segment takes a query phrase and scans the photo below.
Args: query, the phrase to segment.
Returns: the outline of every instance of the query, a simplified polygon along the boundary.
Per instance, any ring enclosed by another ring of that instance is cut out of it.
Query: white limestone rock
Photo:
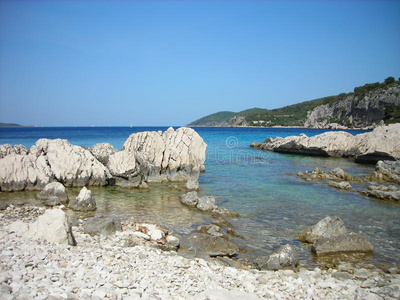
[[[69,187],[75,186],[96,185],[106,185],[111,176],[107,168],[96,159],[90,151],[82,147],[70,144],[67,140],[57,139],[53,140],[45,139],[40,139],[30,149],[30,153],[36,157],[43,156],[51,170],[52,176],[58,181]]]
[[[35,222],[31,224],[29,224],[29,228],[26,234],[30,237],[45,240],[52,243],[64,244],[68,244],[68,237],[69,229],[65,212],[60,209],[50,209],[45,211],[43,215],[39,216]]]
[[[45,185],[49,183],[52,173],[44,158],[42,157],[37,157],[30,155],[10,154],[0,160],[0,191],[14,191],[27,190],[42,189]]]
[[[148,168],[143,172],[143,176],[147,177],[147,182],[160,182],[164,180],[175,181],[185,181],[191,179],[197,179],[205,161],[205,151],[207,146],[201,137],[191,128],[182,127],[176,130],[171,127],[163,133],[161,131],[155,132],[144,132],[132,134],[124,144],[122,149],[134,153],[141,153],[147,163]]]
[[[28,150],[25,146],[21,145],[15,145],[13,146],[9,144],[4,144],[0,145],[0,159],[5,157],[10,154],[16,154],[27,155],[29,151]]]
[[[96,204],[93,194],[92,196],[92,192],[85,187],[83,187],[80,192],[78,196],[74,199],[70,201],[68,207],[73,210],[80,211],[91,211],[96,210]]]
[[[89,151],[95,156],[97,160],[101,162],[102,164],[107,165],[110,156],[119,151],[110,144],[108,143],[98,143],[89,148]]]
[[[51,199],[55,197],[56,198],[61,202],[68,203],[69,199],[65,188],[61,183],[57,182],[54,182],[47,184],[43,190],[38,194],[38,198],[43,200],[47,200]]]

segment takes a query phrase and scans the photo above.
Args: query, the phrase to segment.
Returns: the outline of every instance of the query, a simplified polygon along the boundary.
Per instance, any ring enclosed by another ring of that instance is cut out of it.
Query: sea
[[[193,129],[203,138],[207,145],[205,172],[200,175],[200,195],[213,195],[216,199],[217,205],[238,213],[242,217],[226,219],[237,236],[231,238],[241,249],[238,259],[251,260],[261,255],[267,255],[283,245],[288,244],[294,245],[298,251],[303,266],[310,268],[317,266],[327,266],[345,260],[363,264],[373,264],[386,269],[400,264],[400,207],[399,203],[376,200],[361,195],[354,190],[366,188],[353,183],[353,191],[339,190],[329,186],[326,181],[317,181],[307,182],[293,175],[299,172],[312,171],[317,167],[325,171],[338,167],[355,176],[371,173],[375,166],[358,164],[349,159],[316,157],[276,153],[250,148],[252,142],[262,142],[267,138],[284,137],[303,133],[310,136],[322,133],[327,130],[295,128],[241,128],[197,127]],[[182,205],[179,201],[181,194],[185,192],[183,183],[168,182],[149,184],[149,189],[124,189],[113,186],[105,187],[90,187],[95,197],[98,208],[94,214],[98,216],[114,216],[124,220],[153,223],[168,227],[170,232],[183,236],[196,230],[197,226],[210,224],[217,220],[215,216],[197,211]],[[119,150],[130,134],[143,131],[165,131],[168,127],[37,127],[21,128],[0,128],[0,144],[20,144],[30,147],[40,138],[59,138],[66,139],[73,144],[89,147],[97,143],[108,142]],[[339,216],[343,221],[348,231],[363,233],[375,247],[372,255],[345,255],[332,257],[318,258],[311,254],[309,245],[302,244],[296,238],[304,227],[313,225],[326,216]],[[25,203],[37,205],[45,205],[37,197],[37,190],[28,192],[0,193],[0,200],[18,204]],[[69,188],[68,192],[70,197],[75,197],[79,192],[79,188]],[[351,134],[356,135],[365,131],[349,130]]]

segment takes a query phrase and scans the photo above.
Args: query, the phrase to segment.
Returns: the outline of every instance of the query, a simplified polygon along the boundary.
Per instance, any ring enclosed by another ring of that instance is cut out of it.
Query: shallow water
[[[400,263],[400,208],[399,204],[369,199],[354,192],[338,190],[328,186],[326,182],[307,182],[289,174],[313,170],[316,166],[326,171],[338,167],[353,175],[362,175],[372,172],[373,166],[355,164],[352,160],[337,158],[321,158],[273,153],[250,148],[250,143],[254,141],[260,142],[269,137],[296,135],[303,133],[311,136],[324,130],[244,128],[195,128],[208,145],[207,149],[206,172],[201,174],[199,181],[201,186],[199,193],[216,196],[218,205],[239,213],[243,218],[230,220],[237,234],[242,235],[244,239],[237,238],[233,239],[240,247],[250,251],[245,255],[249,257],[267,253],[286,243],[297,245],[303,263],[311,267],[316,264],[308,249],[295,239],[303,228],[314,224],[327,215],[336,215],[341,217],[349,231],[363,232],[374,246],[375,250],[371,257],[364,259],[364,263],[373,263],[377,265],[391,266]],[[167,184],[151,184],[149,189],[140,189],[126,190],[115,187],[91,188],[99,205],[95,215],[113,215],[122,218],[165,225],[173,232],[188,233],[201,224],[207,224],[213,221],[213,216],[195,211],[180,204],[179,197],[184,191],[183,184],[169,183]],[[0,129],[0,143],[23,144],[30,147],[39,137],[58,138],[65,138],[74,144],[89,146],[99,142],[108,142],[120,149],[130,133],[146,130],[163,130],[167,128],[44,128]],[[36,199],[36,192],[20,192],[16,193],[0,193],[0,199],[38,203]],[[69,193],[72,198],[78,194],[79,189],[70,189]]]

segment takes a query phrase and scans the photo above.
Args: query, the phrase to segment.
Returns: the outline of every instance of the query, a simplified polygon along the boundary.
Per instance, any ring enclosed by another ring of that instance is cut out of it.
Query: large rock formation
[[[359,128],[381,121],[385,116],[385,109],[388,104],[400,105],[400,86],[393,86],[386,89],[381,89],[368,93],[363,96],[349,95],[344,100],[338,101],[333,104],[320,105],[308,112],[307,118],[304,125],[305,127],[314,128],[332,128],[333,123],[336,123],[336,127],[347,126]]]
[[[204,167],[206,145],[201,137],[192,129],[183,127],[176,130],[170,128],[164,132],[145,132],[133,134],[128,138],[123,147],[122,151],[118,151],[109,144],[105,143],[95,145],[89,150],[83,147],[72,145],[66,140],[58,139],[54,140],[40,139],[28,150],[22,146],[0,145],[0,191],[14,191],[32,189],[42,189],[47,184],[54,181],[59,182],[68,187],[96,185],[101,186],[115,183],[125,187],[147,187],[146,182],[158,182],[166,180],[177,181],[197,180],[200,172]]]
[[[380,160],[394,160],[400,157],[400,124],[392,124],[387,126],[381,126],[370,132],[354,136],[346,132],[326,132],[315,136],[309,137],[303,134],[299,136],[291,136],[283,138],[279,137],[274,139],[270,138],[266,139],[263,143],[252,143],[251,147],[264,150],[286,153],[321,156],[331,156],[354,157],[356,162],[365,163],[375,163]]]
[[[163,133],[161,131],[155,132],[144,132],[132,134],[123,145],[122,150],[127,151],[136,157],[137,154],[141,154],[144,159],[145,168],[142,172],[142,176],[149,182],[160,182],[164,180],[177,181],[185,181],[191,179],[197,179],[201,170],[204,166],[206,145],[202,138],[192,129],[183,127],[175,130],[171,127]]]

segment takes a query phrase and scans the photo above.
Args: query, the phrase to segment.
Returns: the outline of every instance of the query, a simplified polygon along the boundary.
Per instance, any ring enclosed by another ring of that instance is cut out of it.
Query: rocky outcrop
[[[49,183],[52,176],[51,170],[43,156],[36,157],[32,155],[28,155],[10,154],[0,160],[0,191],[13,191],[28,190],[41,189],[45,187],[45,185]]]
[[[368,93],[363,96],[349,95],[344,100],[338,101],[333,104],[320,105],[308,112],[307,118],[304,125],[305,127],[314,128],[322,128],[341,129],[343,126],[360,128],[368,126],[373,123],[379,123],[385,116],[385,109],[388,104],[400,105],[400,86],[393,86],[386,89],[381,89]]]
[[[42,200],[45,200],[50,201],[55,204],[51,204],[53,205],[57,205],[61,203],[68,203],[69,199],[66,191],[64,186],[61,183],[57,182],[54,182],[47,184],[43,190],[38,194],[38,198]]]
[[[251,147],[259,149],[285,153],[320,156],[335,156],[350,157],[354,158],[356,162],[363,163],[375,163],[380,160],[394,160],[400,157],[400,139],[397,137],[400,136],[400,124],[392,124],[387,126],[381,126],[370,132],[354,136],[346,132],[326,132],[315,136],[309,137],[303,134],[299,136],[291,136],[284,138],[278,137],[274,139],[270,138],[266,139],[263,143],[252,143]]]
[[[164,132],[145,132],[133,134],[128,138],[123,147],[122,151],[118,151],[106,143],[93,145],[89,150],[83,147],[72,145],[66,140],[58,139],[54,140],[40,139],[28,150],[22,146],[0,145],[0,191],[13,191],[35,189],[43,189],[46,184],[56,181],[67,187],[75,187],[95,185],[100,186],[111,184],[115,184],[125,187],[147,187],[147,182],[160,182],[165,180],[174,181],[185,181],[192,180],[197,181],[200,171],[204,170],[205,155],[206,145],[201,137],[192,129],[183,127],[176,130],[170,128]]]
[[[73,210],[80,211],[91,211],[96,210],[96,203],[91,191],[89,190],[85,187],[83,187],[80,192],[78,196],[70,201],[68,207],[69,208]]]
[[[161,131],[155,132],[144,132],[132,134],[123,145],[122,150],[130,152],[134,155],[141,154],[144,160],[146,166],[141,175],[149,182],[160,182],[165,180],[174,181],[186,181],[192,179],[197,180],[200,172],[204,166],[206,145],[202,138],[192,129],[183,127],[175,130],[171,127],[163,133]]]
[[[15,145],[13,146],[9,144],[2,144],[4,145],[0,145],[0,159],[6,157],[7,155],[14,154],[19,154],[24,155],[28,154],[29,151],[28,150],[25,146],[21,145]]]
[[[382,185],[372,185],[368,187],[368,191],[366,192],[367,196],[384,200],[393,201],[400,201],[400,188],[397,186],[392,185],[388,186]]]
[[[376,165],[375,171],[371,174],[365,176],[368,180],[382,183],[383,182],[393,182],[399,184],[400,184],[400,160],[395,160],[397,161],[379,161]]]
[[[368,253],[373,251],[373,247],[364,235],[357,233],[348,233],[342,221],[339,217],[333,217],[327,216],[316,224],[303,230],[297,239],[301,241],[313,244],[311,249],[317,256],[335,253],[348,252],[361,252]]]
[[[94,185],[99,186],[106,185],[111,176],[107,168],[96,159],[90,151],[82,147],[70,144],[67,140],[57,139],[53,140],[45,139],[40,139],[30,149],[30,155],[38,157],[42,156],[51,170],[51,177],[68,187],[77,186]]]

